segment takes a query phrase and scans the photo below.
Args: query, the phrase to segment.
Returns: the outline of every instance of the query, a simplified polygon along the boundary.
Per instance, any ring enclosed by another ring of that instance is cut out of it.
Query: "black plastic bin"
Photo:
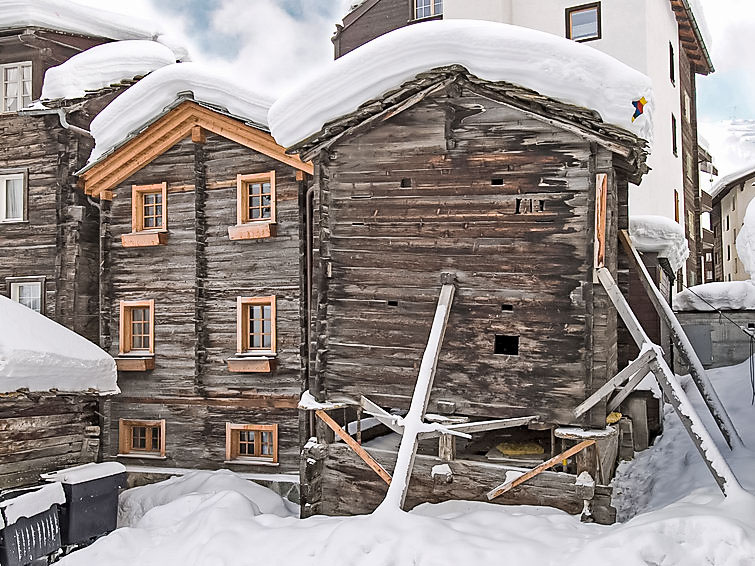
[[[79,467],[44,475],[44,479],[54,479],[62,484],[67,502],[60,507],[61,542],[64,546],[85,544],[116,529],[117,524],[118,502],[119,490],[126,485],[126,471],[106,474],[87,481],[68,482],[66,473],[83,467]],[[97,466],[95,463],[88,466]]]
[[[25,566],[60,549],[61,545],[61,536],[57,504],[52,504],[47,510],[28,518],[20,517],[15,522],[0,529],[0,566]],[[10,499],[33,491],[37,488],[18,490],[0,495],[0,501]]]

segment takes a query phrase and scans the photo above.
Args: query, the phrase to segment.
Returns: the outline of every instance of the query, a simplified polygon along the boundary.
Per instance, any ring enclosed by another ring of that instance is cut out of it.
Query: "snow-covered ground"
[[[529,566],[565,565],[670,566],[750,566],[755,564],[755,498],[746,494],[725,501],[674,413],[667,409],[664,433],[650,450],[621,465],[615,483],[621,523],[611,526],[580,523],[579,518],[550,508],[462,502],[423,505],[408,513],[387,509],[369,516],[296,518],[289,506],[268,490],[249,484],[228,472],[192,474],[156,485],[130,490],[121,497],[120,525],[130,525],[61,560],[61,566],[90,566],[97,563],[112,566],[145,566],[344,565],[444,565],[525,564]],[[746,443],[755,448],[754,408],[751,401],[748,363],[708,372]],[[747,450],[732,455],[721,439],[719,444],[744,487],[755,493],[755,453]],[[703,404],[690,385],[689,393],[698,409]],[[629,519],[631,507],[640,513]]]

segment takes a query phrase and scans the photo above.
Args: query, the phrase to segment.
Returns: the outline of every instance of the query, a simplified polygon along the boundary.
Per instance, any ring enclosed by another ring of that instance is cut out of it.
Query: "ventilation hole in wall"
[[[539,200],[539,210],[540,212],[544,212],[545,210],[545,200]]]
[[[496,334],[495,337],[494,354],[499,355],[518,355],[519,351],[519,336],[500,335]]]
[[[411,188],[412,186],[412,179],[408,178],[403,178],[400,183],[400,187],[403,188]]]
[[[509,304],[502,304],[501,307],[501,311],[507,312],[511,311],[515,310],[514,309],[513,305]]]
[[[387,303],[388,306],[397,307],[398,305],[398,300],[388,300]]]
[[[502,178],[497,177],[491,179],[491,185],[498,186],[503,186],[504,184],[504,179]]]
[[[354,222],[353,221],[352,226],[357,227],[362,227],[366,226],[366,224],[362,222]]]
[[[522,199],[516,199],[515,215],[516,214],[521,214],[522,212],[521,207],[522,203]]]
[[[755,323],[748,323],[748,329],[752,330],[755,329]]]

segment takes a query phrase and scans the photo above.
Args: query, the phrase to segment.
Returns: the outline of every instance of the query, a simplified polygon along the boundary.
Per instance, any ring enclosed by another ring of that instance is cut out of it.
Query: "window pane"
[[[151,449],[155,451],[160,451],[160,434],[161,432],[160,427],[152,427],[151,444]]]
[[[431,0],[416,0],[416,18],[420,18],[427,17],[431,15]]]
[[[272,432],[267,432],[263,431],[261,434],[261,454],[267,456],[272,456],[273,454],[272,436]]]
[[[132,449],[139,449],[143,450],[146,449],[146,427],[138,426],[132,427]]]
[[[438,15],[442,14],[443,10],[443,4],[442,0],[434,0],[434,15]]]
[[[582,10],[570,12],[571,32],[571,39],[576,40],[590,38],[598,36],[598,15],[597,8],[590,8]]]
[[[6,192],[5,190],[5,211],[6,209],[5,219],[23,219],[23,180],[20,178],[10,178],[5,181]]]

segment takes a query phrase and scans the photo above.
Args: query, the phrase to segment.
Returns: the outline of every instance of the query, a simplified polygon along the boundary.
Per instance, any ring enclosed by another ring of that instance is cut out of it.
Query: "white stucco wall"
[[[728,193],[721,200],[722,261],[724,281],[742,281],[750,279],[749,274],[745,271],[736,249],[736,237],[740,232],[748,205],[755,197],[755,175],[742,183],[730,189]],[[727,249],[730,249],[730,259],[727,253]],[[727,227],[727,216],[728,218],[728,230]]]

